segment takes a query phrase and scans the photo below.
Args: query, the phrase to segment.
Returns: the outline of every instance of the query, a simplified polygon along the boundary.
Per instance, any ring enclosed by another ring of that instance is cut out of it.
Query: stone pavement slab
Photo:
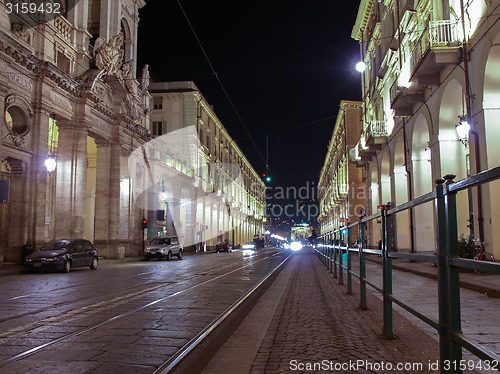
[[[394,323],[395,339],[387,339],[382,334],[381,302],[369,293],[369,310],[359,310],[357,295],[346,295],[344,287],[339,287],[311,250],[296,254],[283,271],[283,276],[289,273],[285,288],[278,303],[275,295],[273,301],[274,312],[264,337],[255,342],[249,341],[251,335],[239,332],[246,341],[239,341],[236,333],[219,352],[204,373],[250,373],[254,374],[287,373],[428,373],[439,372],[430,366],[436,364],[439,355],[436,342],[402,316],[395,313]],[[248,362],[248,352],[243,353],[247,356],[246,362],[235,361],[234,357],[242,354],[244,345],[255,347],[256,343],[260,345],[251,363]],[[252,328],[252,315],[249,315],[239,329]],[[267,292],[276,292],[273,285]],[[265,298],[267,293],[260,302],[269,303]],[[280,275],[276,281],[279,285]]]

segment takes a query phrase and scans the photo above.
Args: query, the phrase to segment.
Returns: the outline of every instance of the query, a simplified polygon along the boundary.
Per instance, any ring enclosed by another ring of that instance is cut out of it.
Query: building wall
[[[27,243],[35,247],[51,239],[82,237],[94,241],[103,257],[117,257],[140,254],[140,212],[133,207],[126,186],[127,172],[120,161],[150,137],[146,126],[149,122],[149,93],[135,78],[135,70],[138,12],[145,3],[141,1],[123,0],[108,2],[91,0],[79,2],[63,16],[59,16],[43,25],[27,27],[23,20],[7,17],[4,1],[0,2],[0,94],[4,112],[0,144],[1,178],[10,180],[10,201],[1,206],[0,223],[2,234],[1,244],[4,261],[19,261],[23,244]],[[49,124],[55,122],[59,132],[57,146],[49,143]],[[50,155],[57,159],[57,167],[53,173],[48,173],[44,163]],[[89,18],[89,8],[96,5],[97,12],[93,19]],[[100,27],[90,32],[92,22]],[[120,30],[126,33],[121,39]]]
[[[180,129],[193,129],[194,139],[184,139],[186,146],[197,144],[189,153],[187,162],[194,166],[194,175],[183,185],[190,191],[190,196],[197,196],[198,200],[194,206],[189,225],[193,231],[192,236],[197,247],[213,247],[220,239],[228,240],[238,246],[253,240],[254,235],[264,235],[265,227],[265,186],[250,163],[233,140],[211,107],[193,82],[155,82],[150,85],[152,117],[151,131],[158,136],[163,136],[168,139]],[[181,223],[171,229],[182,238],[188,217],[181,213]],[[162,132],[156,131],[159,127],[158,122],[162,122]]]
[[[363,96],[366,113],[363,133],[357,146],[360,151],[354,163],[369,169],[367,183],[371,188],[371,201],[390,199],[393,204],[400,204],[429,192],[435,187],[433,181],[447,174],[454,174],[458,180],[500,164],[496,149],[498,133],[493,125],[497,109],[498,85],[498,72],[493,69],[499,58],[495,42],[499,37],[499,16],[496,11],[500,2],[463,1],[463,10],[460,1],[405,1],[362,1],[351,36],[360,42],[360,50],[367,67],[362,77]],[[495,233],[498,181],[481,187],[480,199],[476,188],[470,195],[466,190],[458,193],[458,234],[473,235],[475,239],[485,241],[487,250],[500,255],[500,238]],[[432,202],[396,216],[396,240],[399,248],[415,251],[435,251],[435,218]],[[376,150],[365,145],[377,120],[383,124],[385,145]],[[455,128],[460,115],[469,120],[472,130],[468,142],[461,142]],[[371,241],[376,238],[372,232]]]
[[[335,236],[334,231],[346,226],[350,222],[357,221],[358,217],[366,211],[366,192],[363,171],[349,163],[349,154],[355,147],[362,129],[362,102],[350,101],[342,101],[328,149],[320,175],[318,186],[319,190],[320,212],[318,219],[320,223],[320,233],[324,240],[332,240]],[[351,234],[352,243],[357,239],[358,234],[355,229]]]

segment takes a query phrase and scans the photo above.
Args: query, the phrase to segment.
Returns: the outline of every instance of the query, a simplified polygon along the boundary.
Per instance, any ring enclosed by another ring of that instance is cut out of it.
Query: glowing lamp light
[[[161,191],[159,194],[159,200],[161,201],[165,201],[167,197],[167,195],[165,191]]]
[[[290,244],[290,249],[295,252],[296,251],[297,251],[301,250],[303,246],[300,242],[295,242],[295,241]]]
[[[469,140],[469,133],[471,129],[471,127],[467,120],[464,116],[459,116],[459,122],[456,126],[456,130],[460,141],[464,144],[467,144]]]
[[[57,163],[56,159],[52,156],[50,156],[45,160],[44,164],[49,174],[55,171],[56,167],[57,167]]]
[[[424,156],[426,161],[431,162],[431,149],[428,147],[426,147],[424,151]]]
[[[361,73],[365,71],[366,69],[366,65],[363,61],[359,61],[355,66],[356,70]]]

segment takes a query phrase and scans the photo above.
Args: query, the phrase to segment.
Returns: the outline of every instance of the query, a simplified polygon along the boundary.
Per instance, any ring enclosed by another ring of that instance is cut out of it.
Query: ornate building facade
[[[200,91],[192,81],[182,82],[152,82],[149,87],[151,98],[151,132],[158,140],[165,139],[163,145],[158,144],[155,148],[165,150],[162,170],[156,174],[150,198],[160,200],[155,210],[161,211],[156,216],[150,212],[148,238],[158,235],[169,235],[175,232],[185,245],[203,243],[203,248],[213,247],[218,241],[227,240],[237,246],[253,240],[254,235],[265,235],[265,184],[228,132]],[[171,225],[169,217],[169,211],[175,224]],[[174,168],[175,161],[180,164]]]
[[[19,261],[22,244],[27,243],[36,246],[55,238],[86,238],[95,242],[101,256],[113,258],[140,254],[141,242],[140,220],[143,212],[134,205],[129,192],[127,158],[133,150],[149,139],[149,96],[146,78],[141,83],[136,80],[137,29],[139,20],[139,9],[145,5],[144,0],[87,0],[75,2],[54,18],[38,25],[29,25],[14,14],[7,15],[5,2],[0,0],[0,95],[4,121],[0,128],[1,180],[8,180],[10,185],[8,202],[0,203],[0,245],[4,261]]]
[[[500,17],[498,13],[499,1],[461,0],[362,0],[351,36],[360,42],[361,54],[367,68],[363,73],[362,82],[365,114],[362,133],[351,161],[366,169],[369,195],[369,215],[381,203],[391,202],[395,206],[432,191],[434,185],[433,181],[447,174],[454,174],[456,181],[490,168],[500,165],[499,136],[497,120],[499,114],[500,78],[497,67],[500,62]],[[485,242],[488,251],[500,257],[500,231],[494,229],[500,222],[499,198],[500,190],[497,182],[457,194],[459,234],[472,235],[475,240]],[[396,215],[395,247],[401,250],[435,251],[435,219],[432,202]],[[373,245],[380,239],[380,231],[373,226],[369,238]],[[457,132],[460,122],[467,122],[471,128],[463,136]]]
[[[319,191],[320,211],[318,218],[320,225],[320,234],[326,242],[335,238],[334,230],[341,228],[351,222],[357,221],[358,217],[366,211],[366,184],[364,176],[364,171],[349,163],[349,154],[354,151],[363,127],[363,109],[362,102],[354,101],[341,101],[339,111],[320,175],[318,186]],[[352,242],[357,239],[357,232],[352,231],[351,236]]]

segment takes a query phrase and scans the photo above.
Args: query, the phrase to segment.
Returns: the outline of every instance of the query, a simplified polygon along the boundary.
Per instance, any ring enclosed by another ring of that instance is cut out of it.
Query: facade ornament
[[[5,158],[0,160],[0,172],[5,173],[11,173],[11,168],[9,163],[7,159]]]
[[[118,78],[120,78],[127,89],[128,92],[134,96],[138,96],[138,84],[133,74],[133,65],[134,61],[132,60],[123,64],[120,69],[117,73]]]
[[[134,104],[133,100],[130,96],[126,96],[124,100],[124,102],[125,108],[130,117],[131,118],[135,121],[136,120],[139,118],[139,114],[137,109],[135,105]]]
[[[143,69],[142,72],[141,84],[141,88],[143,92],[146,92],[149,86],[150,81],[149,66],[150,65],[146,64]]]
[[[7,157],[7,162],[9,166],[11,175],[18,176],[24,176],[25,166],[23,162],[23,161],[11,157]]]
[[[23,146],[21,145],[25,144],[25,140],[23,136],[14,132],[10,131],[9,133],[6,137],[11,139],[14,145],[15,145],[18,147]]]
[[[98,78],[107,75],[116,75],[122,66],[124,55],[124,36],[121,32],[106,43],[104,37],[99,37],[96,41],[94,48],[94,57],[97,68],[101,71]]]
[[[20,38],[26,42],[26,43],[31,44],[31,34],[27,31],[25,26],[24,25],[20,23],[14,22],[11,26],[11,31]]]

